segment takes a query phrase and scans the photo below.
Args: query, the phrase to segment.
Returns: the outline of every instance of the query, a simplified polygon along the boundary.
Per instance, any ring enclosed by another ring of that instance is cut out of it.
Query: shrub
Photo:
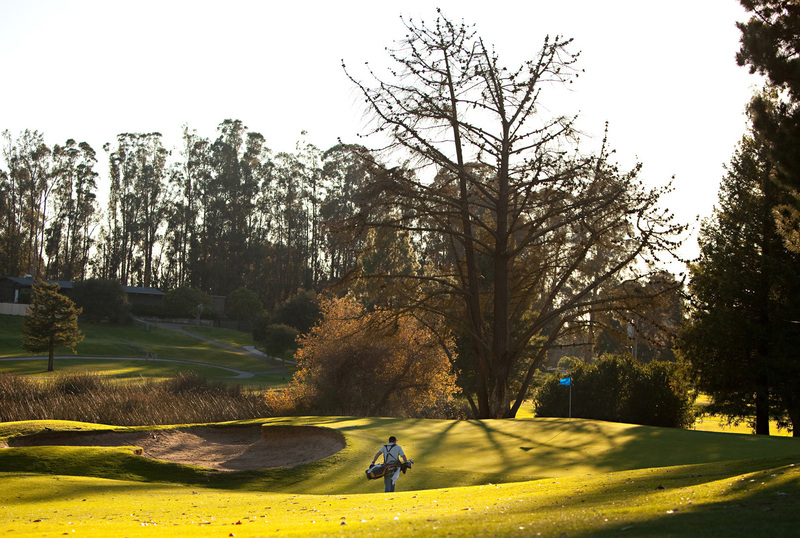
[[[365,416],[445,416],[457,389],[449,358],[436,334],[415,320],[407,317],[397,320],[386,311],[365,312],[357,302],[347,299],[322,300],[323,320],[302,338],[296,357],[300,366],[289,388],[268,394],[267,400],[278,414],[341,414]]]
[[[254,332],[254,340],[263,347],[264,351],[269,355],[276,357],[282,357],[284,353],[293,351],[296,347],[298,332],[295,328],[284,324],[271,324]]]
[[[213,302],[211,297],[203,291],[193,287],[181,287],[169,291],[165,294],[164,301],[164,314],[169,317],[184,318],[195,318],[199,315],[205,319],[213,315]]]
[[[263,315],[264,308],[257,294],[245,287],[240,287],[234,291],[227,297],[226,304],[226,313],[229,318],[237,320],[251,320]]]
[[[313,291],[300,289],[296,294],[277,306],[273,315],[272,323],[287,325],[294,328],[301,334],[307,333],[315,324],[319,322],[321,315],[320,305],[316,295]]]
[[[103,321],[120,324],[127,324],[131,322],[131,307],[124,289],[118,282],[111,280],[96,278],[77,282],[73,286],[71,297],[77,306],[83,309],[81,320],[96,322]]]
[[[678,363],[654,361],[643,365],[629,356],[607,356],[592,365],[578,364],[572,374],[572,417],[667,427],[686,427],[693,422],[693,402],[688,385],[684,380],[682,369]],[[569,410],[569,388],[559,385],[559,376],[550,376],[535,394],[535,415],[542,417],[567,417]]]
[[[107,385],[106,379],[97,374],[87,372],[58,376],[52,382],[52,387],[55,392],[64,395],[77,395],[88,394],[103,388]]]

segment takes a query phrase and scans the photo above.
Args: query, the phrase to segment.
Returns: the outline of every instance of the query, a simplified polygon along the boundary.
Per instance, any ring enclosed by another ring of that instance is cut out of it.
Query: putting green
[[[534,419],[466,421],[378,418],[322,417],[296,417],[244,422],[274,425],[317,425],[337,430],[344,435],[347,445],[343,450],[320,461],[297,467],[265,469],[232,476],[179,465],[146,461],[127,450],[70,447],[66,449],[16,448],[0,450],[0,469],[101,477],[200,483],[235,489],[311,494],[342,494],[371,493],[382,490],[382,481],[367,481],[364,472],[376,451],[393,434],[415,465],[401,478],[397,488],[408,491],[554,478],[578,477],[630,470],[733,461],[800,456],[800,444],[793,438],[702,432],[573,419]],[[45,423],[7,423],[0,427],[0,439],[23,429],[28,433],[44,428]],[[53,429],[89,429],[89,424],[48,422],[47,427]],[[86,461],[97,461],[108,460],[106,464],[87,467]]]

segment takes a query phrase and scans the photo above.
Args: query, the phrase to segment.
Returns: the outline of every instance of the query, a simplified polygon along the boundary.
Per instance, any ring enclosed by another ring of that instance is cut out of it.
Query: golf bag
[[[384,477],[385,475],[392,474],[397,471],[398,468],[405,474],[407,470],[411,468],[413,460],[409,460],[403,463],[396,462],[398,463],[380,464],[374,465],[365,471],[368,480],[370,480]]]

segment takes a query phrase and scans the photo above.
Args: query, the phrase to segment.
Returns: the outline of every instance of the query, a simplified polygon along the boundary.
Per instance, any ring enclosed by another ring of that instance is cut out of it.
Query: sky
[[[502,61],[510,67],[536,56],[546,35],[574,38],[571,50],[581,52],[578,67],[584,71],[576,82],[553,98],[553,109],[577,114],[588,145],[599,142],[608,121],[610,145],[623,168],[642,162],[642,178],[653,187],[673,181],[674,192],[664,200],[679,222],[690,223],[711,215],[724,169],[748,125],[743,110],[761,81],[734,61],[740,34],[734,23],[748,19],[737,0],[674,0],[667,2],[632,0],[404,1],[400,2],[229,0],[0,0],[0,128],[15,137],[25,128],[42,132],[48,145],[61,144],[70,138],[91,143],[103,164],[102,146],[125,132],[161,132],[167,148],[178,147],[183,124],[212,139],[224,118],[239,119],[252,131],[261,132],[272,151],[292,151],[300,140],[326,150],[339,140],[377,146],[357,137],[366,127],[362,101],[341,68],[342,60],[358,72],[366,61],[379,72],[388,64],[385,49],[405,35],[401,17],[431,21],[438,6],[448,18],[472,23],[486,42],[494,45]],[[696,240],[690,237],[681,254],[691,257],[696,251]]]

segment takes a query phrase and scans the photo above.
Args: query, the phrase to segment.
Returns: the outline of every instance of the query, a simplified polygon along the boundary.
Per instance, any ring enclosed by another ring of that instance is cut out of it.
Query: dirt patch
[[[131,446],[142,447],[142,456],[176,463],[196,465],[222,471],[237,471],[279,467],[290,467],[322,459],[335,453],[345,447],[344,437],[339,431],[313,426],[256,426],[198,427],[140,432],[52,432],[8,440],[9,447],[36,446]]]

